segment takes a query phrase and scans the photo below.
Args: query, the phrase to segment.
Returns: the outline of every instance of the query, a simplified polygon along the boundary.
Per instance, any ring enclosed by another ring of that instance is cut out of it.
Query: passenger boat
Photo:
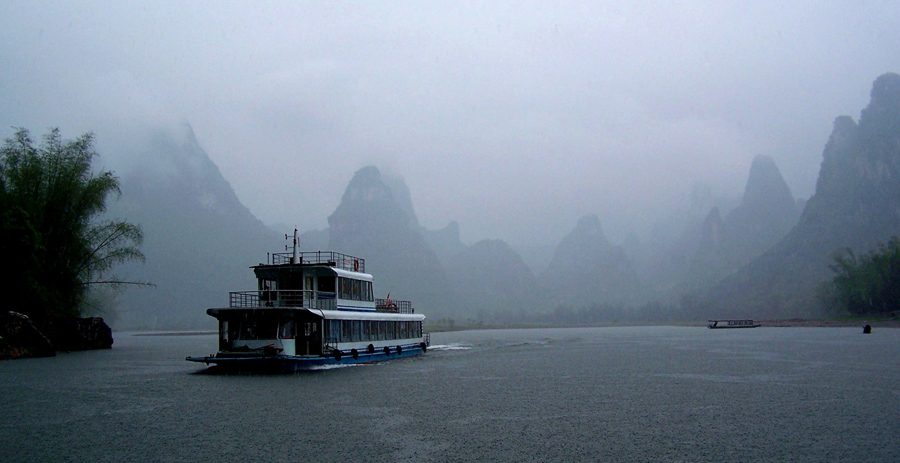
[[[365,259],[330,251],[298,252],[295,229],[293,253],[271,253],[266,262],[252,267],[258,281],[257,290],[230,292],[229,307],[207,309],[207,313],[218,320],[218,353],[207,356],[186,357],[187,361],[211,364],[228,369],[293,371],[332,365],[374,362],[417,355],[425,352],[430,344],[430,336],[423,332],[424,315],[416,313],[410,301],[374,298],[373,276],[365,271]]]
[[[759,323],[756,323],[750,319],[739,320],[733,319],[720,319],[716,320],[712,319],[708,321],[708,329],[713,329],[745,328],[753,328],[761,326]]]

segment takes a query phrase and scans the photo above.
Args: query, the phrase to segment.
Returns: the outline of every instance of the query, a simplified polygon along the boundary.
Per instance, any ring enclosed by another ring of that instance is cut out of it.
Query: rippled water
[[[5,461],[435,461],[900,461],[900,329],[881,329],[869,336],[854,328],[761,328],[745,330],[714,330],[680,327],[502,330],[435,333],[427,355],[382,363],[284,375],[209,375],[201,365],[185,363],[184,356],[214,352],[216,336],[136,336],[119,332],[113,350],[62,354],[56,358],[0,362],[0,460]]]

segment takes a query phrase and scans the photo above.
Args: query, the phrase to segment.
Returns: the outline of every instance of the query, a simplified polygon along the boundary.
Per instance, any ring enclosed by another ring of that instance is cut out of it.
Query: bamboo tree
[[[856,257],[849,248],[834,257],[835,262],[830,266],[835,275],[832,281],[833,301],[851,313],[862,315],[888,312],[900,309],[900,238],[895,236],[872,252]]]
[[[2,288],[10,308],[27,314],[40,324],[49,325],[61,317],[76,316],[82,313],[86,294],[93,285],[117,286],[131,283],[111,276],[110,272],[115,264],[133,260],[143,261],[144,257],[138,247],[142,240],[141,228],[123,221],[97,221],[98,215],[105,211],[107,198],[112,194],[120,194],[118,179],[110,171],[92,172],[91,163],[96,154],[93,134],[87,133],[73,141],[63,142],[58,129],[52,129],[44,136],[41,144],[36,146],[28,131],[20,128],[0,150],[0,204],[3,221],[0,233],[8,278],[3,279]]]

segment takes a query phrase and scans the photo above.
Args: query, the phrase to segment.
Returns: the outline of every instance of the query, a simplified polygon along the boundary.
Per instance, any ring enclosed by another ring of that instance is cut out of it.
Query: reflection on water
[[[900,427],[900,330],[884,329],[865,336],[856,328],[761,328],[750,330],[714,330],[679,327],[504,330],[435,333],[426,355],[373,364],[276,375],[209,375],[203,366],[183,361],[185,356],[214,352],[217,338],[209,335],[139,336],[118,332],[113,350],[62,354],[56,358],[0,362],[0,460],[9,461],[347,461],[582,461],[586,460],[771,461],[900,461],[900,445],[894,435]]]

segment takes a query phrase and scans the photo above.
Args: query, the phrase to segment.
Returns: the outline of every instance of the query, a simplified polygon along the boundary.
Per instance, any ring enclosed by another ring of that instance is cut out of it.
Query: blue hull
[[[222,357],[216,356],[194,357],[186,357],[187,361],[202,363],[209,365],[215,365],[217,369],[239,371],[289,372],[295,371],[312,370],[330,366],[372,363],[401,358],[411,357],[424,353],[423,349],[418,346],[403,347],[403,351],[399,355],[394,349],[389,355],[380,350],[372,354],[360,353],[356,359],[349,354],[342,354],[339,359],[334,356],[303,357],[279,355],[270,356]]]

